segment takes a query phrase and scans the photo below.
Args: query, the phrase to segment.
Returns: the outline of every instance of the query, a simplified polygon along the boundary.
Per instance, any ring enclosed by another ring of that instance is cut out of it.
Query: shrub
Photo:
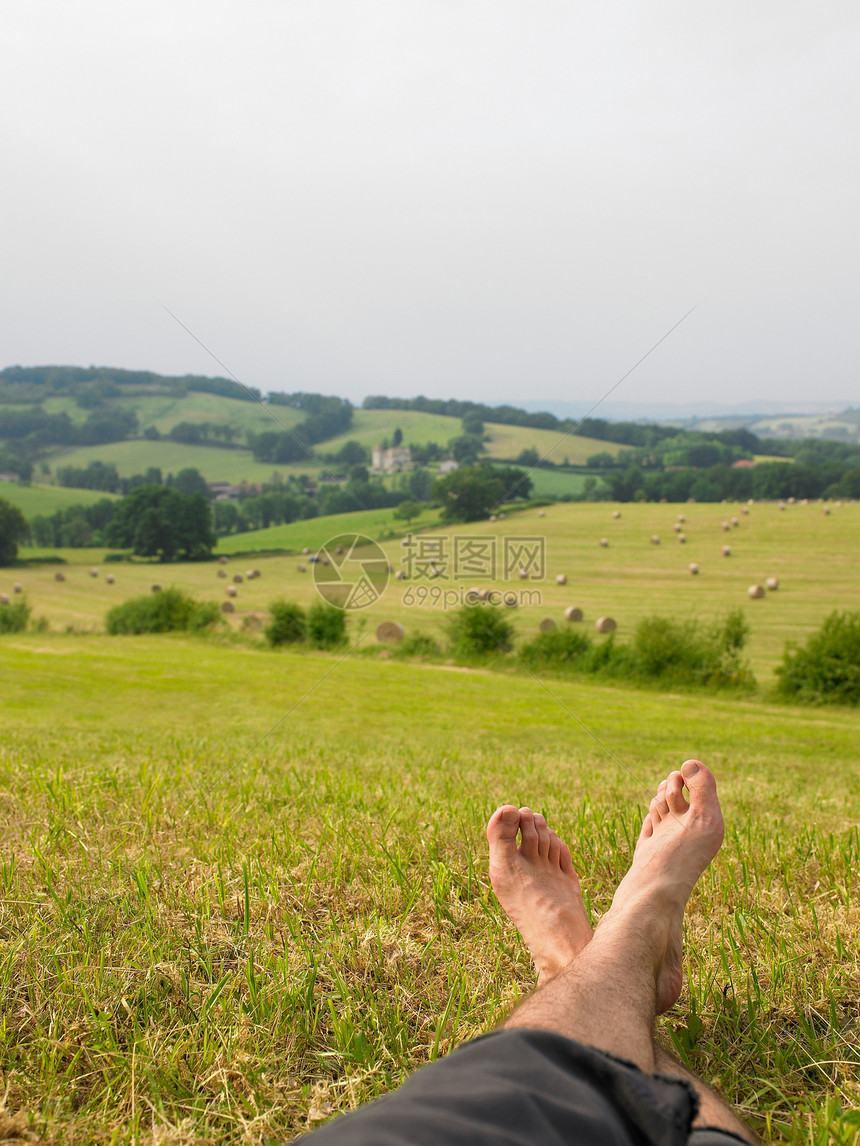
[[[198,632],[215,624],[219,619],[218,605],[213,602],[201,603],[175,587],[161,592],[129,599],[111,609],[106,615],[105,622],[106,631],[111,635],[124,634],[162,633],[172,631],[185,631]]]
[[[510,652],[513,645],[514,629],[497,607],[490,605],[465,605],[449,617],[447,629],[452,651],[456,657],[470,658]]]
[[[441,649],[435,640],[427,634],[421,633],[415,633],[405,637],[394,649],[396,655],[405,657],[416,656],[437,656],[441,654]]]
[[[786,644],[782,665],[776,669],[779,693],[793,700],[808,703],[836,703],[854,705],[860,704],[860,613],[834,611],[826,619],[819,630],[810,636],[804,647],[798,647],[793,641]]]
[[[307,635],[307,622],[304,611],[300,605],[282,600],[276,600],[269,606],[270,622],[264,629],[265,638],[270,646],[275,647],[286,644],[296,643],[304,641]]]
[[[344,611],[319,600],[310,606],[307,616],[307,626],[308,642],[311,648],[320,649],[331,649],[336,648],[346,643],[346,615]]]
[[[20,632],[26,629],[31,610],[25,599],[21,598],[6,605],[0,605],[0,633]]]
[[[716,687],[750,687],[755,684],[751,671],[740,655],[750,630],[741,610],[734,610],[722,621],[705,628],[694,620],[678,621],[671,618],[656,616],[643,618],[637,626],[633,641],[633,672],[639,679],[652,680],[659,679],[669,683],[691,683]]]
[[[563,629],[549,632],[542,632],[522,646],[518,655],[522,662],[530,669],[537,671],[548,669],[558,671],[581,666],[582,658],[592,646],[591,638],[582,630]]]

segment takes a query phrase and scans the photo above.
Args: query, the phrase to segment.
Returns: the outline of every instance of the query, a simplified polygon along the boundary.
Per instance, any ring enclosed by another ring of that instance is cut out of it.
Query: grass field
[[[538,808],[571,844],[593,922],[599,918],[628,862],[639,820],[658,780],[688,756],[699,755],[717,772],[728,828],[725,847],[693,896],[687,918],[686,989],[660,1023],[661,1037],[748,1116],[769,1142],[797,1144],[856,1142],[860,1099],[857,1026],[860,773],[856,714],[560,683],[549,693],[535,680],[397,662],[269,652],[216,639],[83,637],[40,633],[2,638],[3,736],[0,746],[0,978],[4,1003],[0,1056],[9,1138],[17,1128],[46,1143],[264,1143],[280,1141],[397,1084],[410,1070],[493,1026],[534,982],[527,956],[489,892],[483,826],[492,809],[505,800]]]
[[[769,685],[787,639],[803,639],[835,608],[860,609],[860,586],[855,569],[860,545],[860,506],[845,504],[825,516],[818,505],[794,505],[780,512],[775,504],[755,504],[746,518],[738,507],[702,504],[682,506],[686,544],[679,544],[672,529],[680,507],[654,504],[620,506],[621,518],[615,521],[611,503],[572,503],[547,507],[542,518],[533,510],[510,513],[504,521],[434,529],[451,556],[456,538],[495,539],[500,564],[506,539],[532,535],[546,538],[546,578],[540,582],[505,581],[503,573],[456,582],[445,575],[434,581],[403,582],[392,580],[382,600],[352,621],[370,631],[381,619],[397,619],[409,630],[441,635],[445,607],[457,603],[469,588],[494,587],[540,594],[509,613],[521,637],[534,633],[544,616],[560,617],[567,604],[583,607],[588,627],[602,614],[616,618],[621,639],[627,638],[642,615],[653,613],[710,620],[740,606],[752,626],[748,654],[763,685]],[[88,576],[89,565],[101,566],[105,551],[65,550],[66,582],[57,585],[52,566],[0,572],[0,591],[9,591],[12,580],[22,581],[36,614],[46,616],[53,627],[73,625],[99,629],[106,608],[127,596],[147,591],[152,583],[174,584],[204,599],[223,600],[224,588],[212,563],[176,565],[120,564],[112,567],[115,585]],[[376,539],[398,534],[382,544],[394,569],[402,568],[406,553],[400,537],[408,528],[393,518],[393,510],[380,510],[313,520],[222,538],[216,553],[274,549],[315,549],[338,533],[355,530]],[[311,570],[299,573],[297,556],[239,559],[239,573],[252,564],[260,569],[263,577],[240,587],[231,624],[240,628],[247,613],[263,611],[275,596],[308,603],[316,597]],[[761,600],[749,600],[747,588],[772,576],[780,577],[780,589]],[[734,514],[741,525],[726,535],[719,526]],[[425,528],[435,520],[429,510],[412,528]],[[698,577],[687,572],[691,560],[700,566]],[[568,576],[564,587],[554,583],[558,573]],[[731,557],[720,555],[723,544],[731,545]],[[597,544],[602,536],[611,542],[606,550]],[[655,533],[662,538],[659,547],[649,543]],[[40,551],[23,549],[22,556],[37,556]]]
[[[113,499],[115,495],[100,491],[72,489],[43,484],[33,483],[29,486],[3,482],[0,486],[0,498],[18,507],[27,519],[40,515],[50,515],[58,510],[80,505],[90,505],[104,498]]]

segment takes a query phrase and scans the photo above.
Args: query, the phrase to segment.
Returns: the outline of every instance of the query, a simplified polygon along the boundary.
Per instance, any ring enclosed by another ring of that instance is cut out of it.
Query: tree
[[[401,427],[396,427],[393,434],[392,443],[393,447],[398,447],[402,444],[403,438],[403,433]]]
[[[22,540],[29,534],[29,527],[21,511],[4,499],[0,499],[0,565],[10,565],[17,559],[18,541]]]
[[[471,411],[462,418],[461,423],[464,434],[476,436],[482,438],[484,433],[484,424],[481,415],[478,411]]]
[[[177,559],[193,560],[208,557],[216,542],[212,528],[210,510],[206,500],[201,494],[185,495],[169,487],[151,485],[138,488],[117,503],[115,517],[106,530],[107,544],[132,549],[136,556],[156,557],[165,562]]]
[[[401,503],[395,510],[393,515],[396,519],[408,522],[417,517],[423,512],[423,507],[415,502],[408,500]]]
[[[523,448],[516,460],[517,464],[530,467],[534,467],[538,465],[541,460],[539,453],[534,447]]]
[[[453,458],[461,464],[471,464],[475,462],[480,452],[484,450],[483,442],[480,437],[472,435],[463,435],[449,441],[449,445]]]
[[[436,482],[435,496],[442,504],[442,516],[447,520],[472,521],[484,518],[503,497],[505,492],[504,482],[487,467],[463,467]]]
[[[207,498],[210,491],[201,473],[195,467],[186,467],[179,471],[173,481],[173,486],[180,494],[187,495],[199,494]]]

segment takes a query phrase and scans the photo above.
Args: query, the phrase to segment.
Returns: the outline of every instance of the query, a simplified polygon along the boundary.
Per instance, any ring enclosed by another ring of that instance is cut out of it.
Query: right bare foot
[[[537,969],[539,985],[559,972],[573,960],[590,940],[592,932],[582,899],[580,884],[567,847],[547,825],[543,816],[528,809],[507,805],[498,809],[490,819],[487,829],[490,852],[489,870],[493,889],[503,908],[522,936]],[[516,846],[518,832],[522,842]]]
[[[700,761],[688,760],[661,784],[644,820],[631,867],[617,889],[610,912],[604,917],[643,913],[659,924],[665,922],[665,945],[659,955],[657,971],[657,1012],[661,1013],[676,1002],[682,987],[682,934],[684,909],[695,884],[719,850],[723,840],[724,826],[713,775]],[[690,802],[684,798],[683,791],[685,784],[690,793]]]

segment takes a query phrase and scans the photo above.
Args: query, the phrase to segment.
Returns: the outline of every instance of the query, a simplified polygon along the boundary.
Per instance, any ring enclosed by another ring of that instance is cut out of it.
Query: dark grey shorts
[[[633,1065],[554,1033],[533,1029],[501,1030],[463,1045],[448,1056],[414,1073],[398,1090],[330,1122],[304,1139],[311,1146],[687,1146],[736,1146],[743,1139],[722,1130],[690,1129],[699,1104],[693,1088],[683,1080],[647,1075]]]

